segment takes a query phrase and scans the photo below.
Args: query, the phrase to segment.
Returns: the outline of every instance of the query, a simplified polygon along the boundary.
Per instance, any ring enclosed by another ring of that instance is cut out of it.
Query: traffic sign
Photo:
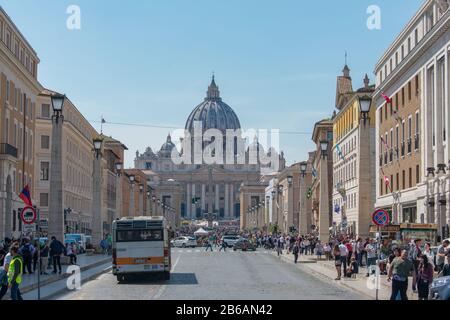
[[[372,215],[372,220],[376,226],[382,227],[388,225],[390,222],[390,217],[388,212],[384,210],[376,210]]]
[[[25,224],[24,226],[23,224],[22,231],[25,233],[29,233],[36,232],[36,224]]]
[[[21,219],[22,221],[25,225],[29,225],[34,224],[37,218],[36,210],[32,207],[28,206],[28,207],[23,208],[20,214]]]

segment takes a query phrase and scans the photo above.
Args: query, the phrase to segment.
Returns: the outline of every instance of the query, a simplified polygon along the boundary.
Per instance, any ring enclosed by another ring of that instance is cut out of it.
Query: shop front
[[[371,225],[369,231],[372,238],[376,238],[376,234],[380,231],[382,239],[393,240],[400,241],[401,239],[400,225],[395,225],[391,224],[393,225],[388,225],[383,227],[379,227],[375,225]]]
[[[428,224],[408,223],[404,223],[400,225],[402,239],[404,243],[408,243],[415,239],[421,239],[425,242],[429,242],[432,245],[436,245],[437,241],[437,231],[438,227],[437,224]]]

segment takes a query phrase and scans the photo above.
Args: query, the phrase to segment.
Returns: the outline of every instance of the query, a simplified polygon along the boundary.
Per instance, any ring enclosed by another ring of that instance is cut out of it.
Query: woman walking
[[[429,263],[427,255],[422,255],[420,258],[420,263],[418,269],[417,284],[418,282],[418,296],[419,300],[428,300],[430,286],[433,280],[433,264]]]
[[[333,250],[333,253],[335,261],[335,265],[337,272],[338,277],[334,280],[341,280],[341,276],[342,270],[341,271],[342,261],[339,246],[337,245],[336,244]]]

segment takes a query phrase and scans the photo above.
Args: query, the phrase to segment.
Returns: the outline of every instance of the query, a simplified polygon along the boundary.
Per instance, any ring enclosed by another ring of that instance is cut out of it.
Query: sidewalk
[[[97,255],[87,256],[86,254],[82,254],[77,256],[77,263],[81,270],[81,272],[91,269],[112,261],[112,257],[104,255]],[[62,265],[62,274],[53,274],[53,267],[47,270],[48,275],[40,275],[40,283],[41,287],[65,278],[69,277],[69,274],[66,273],[68,265]],[[37,288],[38,286],[38,275],[36,271],[33,275],[24,274],[22,278],[22,283],[20,289],[22,294],[24,294]],[[7,295],[5,298],[7,298],[8,294]]]
[[[303,270],[327,281],[331,281],[336,284],[359,293],[367,297],[367,299],[375,299],[376,295],[375,285],[374,281],[370,281],[370,277],[366,277],[366,267],[361,267],[359,273],[356,278],[346,278],[342,277],[341,280],[335,280],[337,276],[337,272],[333,261],[317,260],[317,256],[307,255],[309,256],[299,255],[297,267]],[[391,283],[387,281],[387,276],[381,275],[379,294],[379,300],[389,300],[391,293]],[[294,254],[288,254],[287,251],[283,251],[283,255],[278,258],[285,262],[294,264]],[[412,278],[409,279],[408,296],[409,300],[417,300],[417,294],[414,294],[411,289]],[[270,251],[273,255],[277,256],[276,251]]]

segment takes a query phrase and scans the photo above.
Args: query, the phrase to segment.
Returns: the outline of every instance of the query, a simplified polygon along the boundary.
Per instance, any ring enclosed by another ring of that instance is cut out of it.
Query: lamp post
[[[369,116],[372,100],[372,98],[371,97],[366,95],[367,96],[363,96],[359,97],[359,105],[361,117],[362,121],[363,119],[364,126],[366,125],[366,121],[369,120],[370,122],[370,118]]]
[[[427,169],[427,222],[430,223],[435,220],[434,219],[434,209],[435,205],[434,192],[434,187],[435,169],[434,167],[430,167],[428,168]],[[432,185],[431,191],[430,188],[430,181]]]
[[[116,206],[115,217],[113,217],[113,220],[117,219],[118,217],[122,216],[122,184],[121,175],[122,177],[123,163],[118,161],[115,165],[116,173]]]
[[[53,110],[52,123],[52,134],[51,157],[50,186],[50,197],[48,231],[48,237],[55,236],[59,241],[64,241],[63,197],[62,166],[62,133],[64,116],[63,115],[63,108],[66,95],[56,94],[51,95],[51,101]]]
[[[438,164],[438,171],[437,171],[439,186],[438,184],[439,190],[438,188],[439,195],[438,199],[439,207],[439,211],[437,219],[438,229],[438,235],[439,237],[438,242],[442,242],[444,238],[446,233],[445,228],[445,210],[442,209],[446,207],[447,203],[445,191],[446,177],[446,164]]]
[[[129,175],[130,189],[130,204],[129,208],[130,216],[135,216],[135,197],[134,190],[135,180],[135,176],[133,175]]]
[[[327,241],[329,236],[330,215],[329,208],[328,180],[328,167],[327,163],[329,142],[326,140],[321,140],[320,143],[320,148],[322,157],[320,161],[320,190],[319,213],[319,240],[323,241]]]
[[[99,137],[93,139],[93,149],[95,156],[93,162],[93,204],[92,231],[92,240],[94,245],[98,245],[103,238],[102,211],[102,189],[103,181],[101,165],[102,157],[101,152],[103,140]]]
[[[300,197],[299,219],[298,217],[299,223],[299,230],[300,234],[307,234],[308,232],[307,218],[306,197],[306,180],[307,162],[301,162],[300,165]]]

